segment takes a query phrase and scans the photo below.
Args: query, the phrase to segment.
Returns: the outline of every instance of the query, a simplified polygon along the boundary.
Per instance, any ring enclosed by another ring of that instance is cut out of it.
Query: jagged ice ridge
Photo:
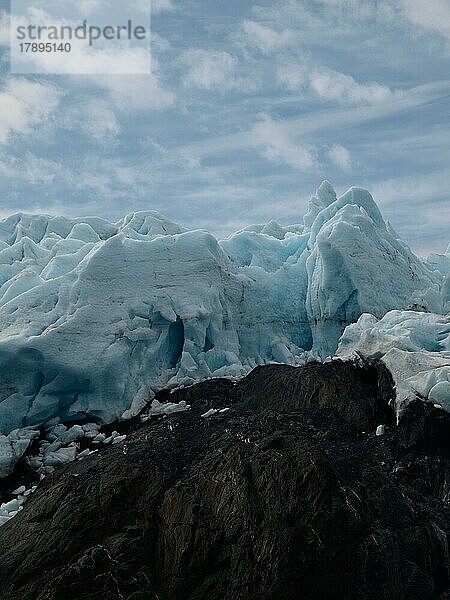
[[[68,218],[19,214],[0,221],[0,434],[0,444],[13,449],[25,446],[12,431],[53,422],[89,421],[108,422],[137,414],[157,390],[218,376],[240,377],[258,364],[277,362],[297,364],[337,354],[348,358],[357,355],[383,357],[395,375],[401,403],[417,392],[450,408],[449,310],[450,306],[450,252],[423,260],[415,256],[384,219],[369,192],[354,187],[338,199],[329,182],[323,182],[312,199],[302,224],[284,227],[275,222],[248,227],[220,242],[206,231],[188,231],[153,211],[135,213],[114,224],[98,218]]]

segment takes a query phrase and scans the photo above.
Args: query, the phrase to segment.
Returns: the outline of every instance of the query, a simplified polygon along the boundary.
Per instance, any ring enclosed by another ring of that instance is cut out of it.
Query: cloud
[[[312,72],[310,76],[310,85],[314,92],[321,98],[347,104],[371,104],[388,101],[393,94],[387,86],[377,83],[361,84],[355,81],[354,77],[326,68],[321,68]]]
[[[117,109],[127,112],[131,110],[160,110],[165,109],[171,106],[175,103],[176,97],[175,93],[161,86],[158,76],[154,73],[146,75],[124,75],[100,76],[93,78],[88,78],[88,82],[92,85],[102,88],[108,91],[111,99]]]
[[[152,67],[149,36],[141,41],[136,40],[130,41],[122,35],[119,40],[117,31],[114,27],[116,38],[109,41],[101,37],[90,44],[89,39],[75,35],[69,36],[62,28],[70,27],[73,31],[80,26],[80,22],[59,14],[54,16],[39,8],[29,6],[24,14],[19,14],[11,16],[11,29],[15,30],[33,23],[44,26],[39,35],[39,43],[55,43],[55,30],[58,35],[58,42],[70,40],[70,52],[21,52],[16,44],[11,51],[11,67],[14,73],[69,74],[75,75],[104,74],[124,75],[133,74],[150,74]],[[109,23],[109,12],[100,12],[96,19],[96,25],[84,21],[87,33],[90,27],[96,27],[98,32]],[[94,0],[84,0],[79,9],[93,10],[102,5]],[[0,29],[0,39],[4,36]]]
[[[92,198],[100,205],[111,203],[115,200],[131,199],[130,197],[147,196],[152,176],[148,169],[148,164],[145,160],[130,161],[125,158],[107,157],[101,152],[88,152],[83,156],[79,156],[76,162],[66,162],[63,156],[52,158],[37,155],[29,150],[22,155],[15,157],[5,152],[0,154],[0,175],[10,180],[6,188],[12,190],[11,181],[14,182],[14,187],[22,191],[32,189],[32,195],[29,199],[31,205],[40,201],[36,193],[37,188],[48,198],[53,197],[47,193],[50,188],[57,192],[53,195],[56,203],[61,198],[73,200],[78,207],[84,207],[86,202]],[[15,194],[6,194],[2,202],[15,204],[21,198]],[[122,211],[122,204],[117,205]],[[59,214],[66,214],[65,210]]]
[[[14,53],[14,67],[16,72],[31,73],[86,75],[99,75],[106,74],[111,75],[150,74],[152,63],[149,50],[143,47],[122,47],[118,45],[96,48],[90,47],[83,42],[74,40],[70,43],[72,47],[70,52],[27,53],[19,56],[17,52]],[[44,42],[48,38],[43,38]]]
[[[329,45],[332,40],[336,41],[341,36],[358,36],[363,34],[363,43],[368,42],[374,34],[374,25],[382,27],[383,35],[377,34],[382,44],[384,39],[389,43],[389,31],[395,29],[402,35],[405,31],[405,26],[417,28],[450,39],[450,3],[445,0],[315,0],[286,0],[273,5],[254,7],[253,12],[260,20],[270,20],[282,26],[287,24],[298,31],[300,38],[308,43],[313,42],[319,37],[326,36],[322,47]],[[415,45],[410,37],[408,42],[413,50]]]
[[[277,73],[278,82],[284,87],[293,91],[298,91],[304,89],[309,85],[310,77],[310,73],[306,65],[298,64],[284,64],[278,68]]]
[[[7,160],[0,160],[0,176],[7,178],[11,178],[15,177],[16,173],[15,171],[8,162]]]
[[[158,14],[156,13],[167,12],[171,12],[175,10],[171,0],[152,0],[151,8],[153,13]]]
[[[366,185],[383,212],[383,216],[391,222],[400,236],[408,241],[419,255],[425,256],[432,252],[444,253],[449,240],[448,231],[448,224],[450,220],[450,206],[447,182],[448,174],[446,169],[437,171],[420,174],[411,173],[406,176],[395,176],[387,179],[368,182]]]
[[[26,151],[19,157],[11,156],[10,152],[2,152],[0,155],[0,174],[5,178],[18,181],[22,184],[27,184],[34,187],[40,184],[46,185],[50,185],[54,183],[56,177],[61,175],[63,172],[61,165],[54,161],[34,154],[33,152]]]
[[[120,125],[116,115],[109,102],[102,99],[95,98],[87,99],[81,104],[67,107],[60,116],[58,120],[58,125],[63,128],[72,131],[82,132],[92,141],[102,144],[113,144],[120,131]]]
[[[34,128],[44,123],[58,106],[62,93],[54,86],[49,84],[30,81],[24,79],[10,78],[6,83],[4,91],[0,92],[0,143],[5,144],[13,134],[31,134]]]
[[[434,225],[430,217],[445,208],[445,177],[439,177],[440,190],[429,181],[417,192],[415,179],[438,168],[443,170],[450,156],[445,120],[450,82],[432,82],[444,73],[449,55],[443,52],[446,14],[435,10],[444,0],[355,0],[287,0],[233,4],[233,10],[225,3],[188,3],[191,28],[180,18],[183,5],[174,0],[153,0],[154,27],[171,42],[152,34],[153,74],[131,75],[127,71],[140,63],[139,56],[131,53],[101,54],[92,58],[102,70],[116,64],[127,75],[83,75],[80,67],[75,77],[29,78],[28,83],[52,84],[68,90],[54,112],[28,118],[27,110],[0,109],[0,136],[14,143],[0,145],[0,183],[3,190],[2,203],[15,209],[65,200],[61,211],[79,214],[89,212],[118,217],[126,202],[129,210],[154,206],[194,225],[200,218],[209,219],[211,228],[230,227],[225,221],[275,217],[298,219],[303,201],[322,177],[333,176],[338,186],[390,183],[389,195],[381,197],[389,217],[410,241],[431,233],[439,245],[448,234],[448,223]],[[411,185],[404,194],[390,178],[402,175]],[[18,99],[3,81],[0,91]],[[147,0],[131,0],[130,7],[145,6]],[[431,206],[427,225],[422,225],[427,204]],[[74,0],[94,7],[97,0]],[[247,94],[250,80],[256,93]],[[3,64],[5,73],[8,54],[5,50]],[[213,201],[216,210],[207,212]],[[415,234],[415,223],[422,228]]]
[[[295,38],[295,33],[287,29],[286,29],[279,33],[268,27],[254,21],[246,20],[243,24],[242,29],[244,40],[248,46],[255,47],[264,54],[268,54],[274,51],[289,45]]]
[[[257,149],[262,156],[270,161],[285,165],[297,170],[304,171],[315,167],[317,163],[315,149],[310,146],[304,145],[298,145],[291,140],[285,123],[275,121],[267,116],[264,120],[255,125],[253,129],[250,133],[250,144]]]
[[[172,0],[135,0],[131,3],[134,7],[142,12],[154,14],[159,14],[165,12],[171,12],[175,11],[175,7],[172,2]]]
[[[115,107],[121,110],[159,110],[172,106],[176,98],[174,92],[164,88],[160,81],[157,58],[150,55],[150,49],[146,46],[128,46],[125,39],[122,46],[116,40],[113,45],[102,43],[92,48],[82,40],[73,39],[71,52],[27,53],[20,59],[27,62],[17,65],[33,72],[36,67],[38,71],[50,74],[76,75],[78,85],[106,90]],[[75,22],[68,21],[64,18],[55,18],[41,10],[30,7],[27,13],[32,22],[49,22],[58,27],[65,25],[76,26]],[[157,35],[156,46],[161,50],[165,41]],[[79,0],[94,6],[98,0]],[[47,42],[48,30],[42,34],[42,42]],[[25,22],[21,16],[16,24]],[[108,118],[112,123],[112,117],[110,113]],[[113,123],[111,131],[116,127]]]
[[[428,31],[439,34],[450,40],[450,3],[446,0],[400,0],[404,15],[409,22]]]
[[[52,184],[58,171],[57,164],[52,161],[34,155],[29,152],[27,152],[24,158],[22,174],[26,181],[32,185],[41,184],[48,185]]]
[[[181,58],[187,70],[183,80],[184,85],[188,87],[197,87],[203,89],[231,89],[235,84],[235,68],[237,63],[237,59],[228,53],[219,51],[210,51],[199,49],[190,49],[182,54]]]
[[[104,8],[103,0],[76,0],[76,6],[83,15],[89,16],[94,13]]]
[[[372,122],[400,115],[404,116],[419,107],[423,107],[442,101],[448,97],[450,86],[450,81],[439,81],[412,88],[397,96],[393,96],[386,102],[377,104],[356,106],[333,107],[318,111],[307,111],[306,113],[289,117],[280,126],[290,136],[312,136],[335,135],[339,132],[346,132],[350,128],[369,128]],[[183,146],[183,151],[188,152],[199,160],[216,155],[222,155],[226,153],[234,155],[241,150],[254,146],[253,127],[248,130],[243,128],[239,131],[189,142]],[[271,99],[271,109],[282,109],[283,103],[277,104]]]
[[[315,48],[318,44],[323,49],[328,47],[341,36],[361,36],[367,41],[373,33],[372,25],[376,24],[387,25],[398,24],[399,18],[399,3],[412,0],[281,0],[280,2],[256,6],[252,10],[259,20],[276,22],[281,26],[287,26],[296,30],[300,40],[308,45],[312,43]]]
[[[154,57],[152,61],[152,73],[135,73],[131,68],[131,73],[127,73],[127,65],[135,59],[139,61],[139,50],[128,53],[118,53],[115,59],[111,52],[99,53],[88,63],[94,73],[87,73],[83,65],[80,65],[81,69],[78,75],[77,84],[92,88],[99,88],[107,91],[110,99],[117,109],[126,111],[141,110],[160,110],[170,107],[175,103],[176,97],[175,93],[162,86],[158,74],[158,63]],[[115,72],[108,74],[94,74],[97,70],[101,73],[106,73],[111,60],[115,63]]]
[[[345,105],[366,105],[386,102],[401,93],[392,90],[387,86],[376,82],[364,83],[357,82],[352,76],[324,67],[314,67],[304,64],[283,66],[278,69],[278,80],[286,88],[297,91],[309,89],[323,100]]]
[[[332,162],[340,168],[345,172],[349,172],[351,169],[351,157],[350,153],[347,148],[341,145],[335,144],[328,150],[328,155]]]
[[[12,208],[0,209],[0,219],[4,219],[11,216],[12,214],[21,213],[41,215],[61,216],[66,208],[64,204],[60,203],[53,203],[50,205],[46,205],[30,206],[28,202],[23,202],[23,204],[16,205],[12,210]]]
[[[90,137],[98,141],[106,141],[117,136],[119,134],[120,128],[116,115],[110,108],[107,103],[101,101],[89,101],[84,107],[85,118],[83,120],[83,128]]]

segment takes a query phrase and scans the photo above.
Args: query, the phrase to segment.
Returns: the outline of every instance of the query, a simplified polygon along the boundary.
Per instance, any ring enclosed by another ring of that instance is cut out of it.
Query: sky
[[[74,216],[98,215],[114,221],[133,211],[154,209],[186,227],[207,229],[221,238],[245,226],[274,219],[284,224],[301,222],[310,197],[323,179],[328,179],[340,195],[353,185],[368,189],[399,235],[420,255],[445,251],[450,240],[450,1],[437,0],[153,0],[151,25],[152,39],[152,73],[128,75],[14,75],[10,70],[7,24],[8,1],[0,0],[3,19],[0,29],[0,218],[19,211]],[[107,9],[109,0],[72,0],[85,8]],[[121,57],[132,62],[133,55]]]

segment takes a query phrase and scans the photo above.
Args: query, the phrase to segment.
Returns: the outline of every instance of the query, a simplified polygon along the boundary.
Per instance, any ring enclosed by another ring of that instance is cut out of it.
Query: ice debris
[[[6,477],[12,473],[15,465],[22,457],[26,451],[31,441],[40,435],[39,431],[27,428],[12,430],[7,436],[3,435],[0,435],[0,478]]]
[[[208,410],[208,411],[201,415],[201,418],[208,418],[217,414],[219,410],[211,408],[213,409]]]
[[[378,425],[376,431],[376,436],[380,436],[384,435],[385,431],[385,425]]]
[[[56,423],[45,429],[45,438],[37,440],[37,454],[27,455],[25,459],[30,467],[36,471],[36,475],[41,479],[50,474],[57,468],[77,460],[83,460],[97,452],[99,447],[123,444],[128,436],[115,430],[109,435],[99,431],[101,426],[97,423],[89,423],[68,427],[60,423]],[[23,484],[11,492],[13,499],[9,502],[2,505],[0,509],[0,526],[4,524],[18,512],[30,494],[36,490],[36,485],[27,490]],[[145,414],[145,420],[164,417],[174,413],[183,412],[190,409],[186,402],[174,403],[162,403],[154,399],[150,408]],[[40,431],[28,429],[22,429],[11,433],[8,439],[8,450],[13,443],[20,445],[22,456],[26,451],[31,440],[39,438]],[[16,455],[11,456],[8,465],[8,475],[12,471]]]

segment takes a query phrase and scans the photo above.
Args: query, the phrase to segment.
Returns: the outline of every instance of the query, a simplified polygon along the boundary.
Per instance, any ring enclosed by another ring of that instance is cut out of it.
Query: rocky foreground
[[[115,600],[324,600],[328,599],[419,600],[450,598],[450,565],[448,547],[450,532],[450,415],[434,405],[417,400],[410,404],[397,427],[393,410],[394,386],[387,368],[377,363],[358,365],[337,361],[298,368],[280,365],[260,366],[236,385],[227,380],[211,380],[170,394],[171,402],[187,401],[191,411],[157,418],[130,431],[125,441],[55,471],[43,480],[21,513],[0,528],[0,595],[3,600]],[[211,409],[230,409],[203,417]],[[168,393],[160,393],[158,400],[170,399]]]

